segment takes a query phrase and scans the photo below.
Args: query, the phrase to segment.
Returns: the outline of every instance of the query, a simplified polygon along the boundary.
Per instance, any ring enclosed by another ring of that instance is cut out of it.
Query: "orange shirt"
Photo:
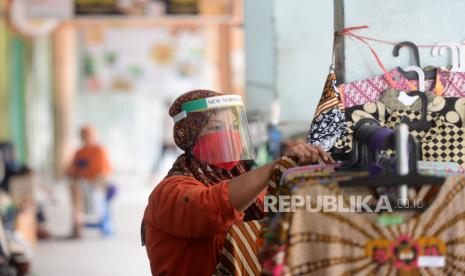
[[[164,179],[154,190],[150,196],[148,205],[144,215],[146,249],[150,260],[152,275],[212,275],[218,262],[218,258],[223,245],[227,232],[235,222],[241,222],[243,218],[243,213],[239,213],[229,202],[229,193],[227,180],[211,186],[206,186],[194,178],[183,176],[172,176]]]
[[[78,150],[74,156],[72,164],[68,171],[69,174],[73,176],[82,177],[89,180],[93,180],[101,176],[105,176],[109,174],[111,170],[109,160],[106,152],[104,148],[98,145],[89,145],[91,146],[86,146]]]

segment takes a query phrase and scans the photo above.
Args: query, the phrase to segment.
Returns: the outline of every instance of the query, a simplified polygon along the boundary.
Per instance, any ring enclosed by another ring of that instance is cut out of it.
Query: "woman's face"
[[[200,132],[195,145],[193,149],[193,153],[196,159],[207,164],[210,164],[216,167],[229,170],[236,165],[239,160],[242,160],[242,151],[243,153],[240,129],[240,121],[236,111],[232,109],[227,109],[215,110],[213,114],[211,114],[209,120]]]
[[[240,125],[239,124],[238,116],[232,110],[226,109],[220,111],[216,113],[211,116],[208,122],[200,132],[199,137],[208,134],[215,132],[221,131],[232,130],[239,130]]]

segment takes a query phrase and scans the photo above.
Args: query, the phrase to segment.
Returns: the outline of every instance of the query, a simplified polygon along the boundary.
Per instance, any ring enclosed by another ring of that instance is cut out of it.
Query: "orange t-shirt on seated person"
[[[94,180],[100,177],[108,175],[110,173],[111,169],[108,157],[106,152],[104,148],[98,145],[91,145],[89,146],[85,146],[76,152],[74,156],[72,164],[69,170],[68,169],[68,174],[75,177],[80,177],[84,178],[88,180]]]

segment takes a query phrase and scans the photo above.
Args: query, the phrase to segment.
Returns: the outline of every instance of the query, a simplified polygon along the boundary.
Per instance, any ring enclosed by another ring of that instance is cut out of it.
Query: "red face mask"
[[[226,130],[228,131],[219,131],[207,134],[199,138],[193,149],[193,153],[197,160],[213,165],[213,166],[227,170],[231,170],[239,162],[242,151],[242,147],[240,135],[239,131]],[[226,159],[233,160],[226,162],[220,162]]]

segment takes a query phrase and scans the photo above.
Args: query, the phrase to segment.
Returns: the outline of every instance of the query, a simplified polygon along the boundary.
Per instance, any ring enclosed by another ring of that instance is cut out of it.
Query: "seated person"
[[[71,179],[71,191],[73,207],[73,230],[72,237],[77,238],[81,237],[81,229],[84,222],[84,201],[82,185],[86,183],[93,186],[94,188],[105,189],[106,187],[106,179],[111,171],[110,163],[105,149],[97,143],[96,132],[94,128],[90,126],[85,126],[80,131],[83,147],[78,150],[75,154],[71,165],[68,170],[68,174]]]

